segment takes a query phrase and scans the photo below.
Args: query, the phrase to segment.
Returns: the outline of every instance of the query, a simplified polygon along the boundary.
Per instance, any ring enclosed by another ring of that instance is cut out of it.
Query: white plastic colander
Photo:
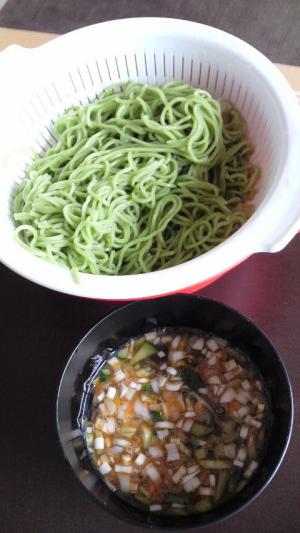
[[[35,49],[26,49],[13,45],[0,54],[0,126],[1,136],[0,161],[1,171],[0,194],[0,260],[17,273],[37,283],[59,291],[85,297],[107,299],[130,299],[150,297],[175,292],[191,291],[205,285],[255,252],[276,252],[288,243],[300,227],[300,120],[296,97],[287,82],[274,65],[259,52],[241,40],[220,30],[196,23],[173,19],[153,18],[136,18],[101,23],[69,33]],[[256,148],[254,159],[262,168],[262,176],[256,201],[257,209],[248,222],[224,243],[200,257],[178,266],[154,273],[125,276],[111,276],[82,274],[80,283],[76,283],[67,268],[51,264],[36,257],[21,247],[13,238],[14,226],[11,210],[11,198],[14,187],[24,176],[24,170],[36,152],[42,153],[56,142],[52,122],[67,107],[90,101],[108,85],[128,80],[157,85],[173,80],[181,80],[208,90],[217,98],[223,96],[232,100],[247,119],[250,138]]]

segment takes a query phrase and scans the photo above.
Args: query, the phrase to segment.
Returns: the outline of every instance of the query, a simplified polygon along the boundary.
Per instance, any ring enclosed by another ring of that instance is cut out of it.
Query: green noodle
[[[202,254],[222,242],[237,230],[247,219],[252,211],[249,202],[254,193],[253,185],[259,176],[259,168],[249,163],[253,149],[246,137],[246,124],[238,110],[229,102],[218,102],[207,92],[175,81],[158,88],[130,82],[123,86],[113,86],[106,90],[92,103],[67,110],[54,124],[59,142],[43,156],[37,158],[27,170],[27,176],[19,185],[14,197],[14,217],[17,225],[16,238],[37,256],[53,262],[66,265],[74,272],[115,275],[141,273],[167,268],[184,262]]]

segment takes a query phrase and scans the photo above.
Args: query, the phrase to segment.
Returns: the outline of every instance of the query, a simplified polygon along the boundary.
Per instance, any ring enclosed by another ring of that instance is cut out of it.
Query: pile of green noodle
[[[249,200],[253,194],[253,185],[259,174],[259,169],[248,162],[253,150],[246,136],[246,124],[239,111],[228,102],[220,103],[207,92],[178,82],[168,83],[160,88],[130,82],[123,86],[114,86],[105,91],[92,103],[67,110],[54,124],[58,140],[57,145],[32,163],[27,171],[28,175],[19,185],[14,197],[14,217],[17,225],[16,238],[37,256],[56,263],[67,265],[74,273],[83,272],[98,274],[134,274],[153,271],[177,265],[202,254],[222,242],[240,227],[250,217]],[[222,114],[221,105],[227,108]]]

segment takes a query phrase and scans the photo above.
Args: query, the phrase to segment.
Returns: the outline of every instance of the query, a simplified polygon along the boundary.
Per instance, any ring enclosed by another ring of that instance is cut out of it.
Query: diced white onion
[[[150,414],[148,407],[144,404],[138,399],[137,399],[134,404],[134,409],[136,414],[145,420],[149,420],[151,419]]]
[[[220,402],[223,403],[228,403],[232,401],[236,396],[234,389],[230,388],[228,388],[222,395],[220,399]]]
[[[225,362],[224,365],[225,367],[228,372],[234,369],[237,365],[235,360],[234,359],[230,359],[230,360]]]
[[[124,418],[126,409],[125,406],[121,406],[118,411],[117,416],[118,419],[122,420]]]
[[[128,388],[125,384],[121,384],[120,395],[121,400],[126,394],[128,390]]]
[[[166,356],[164,355],[166,355],[164,351],[160,350],[159,350],[157,354],[158,356],[158,357],[162,358]]]
[[[196,465],[192,466],[187,469],[188,474],[194,473],[195,472],[199,472],[199,467]]]
[[[119,455],[123,452],[123,448],[120,446],[114,446],[110,448],[110,453],[115,456],[115,455]]]
[[[182,427],[182,428],[185,432],[189,432],[190,431],[192,426],[194,422],[195,421],[191,419],[187,419],[184,423]]]
[[[149,382],[149,379],[145,378],[141,378],[137,379],[137,382],[141,384],[144,384]]]
[[[175,443],[169,443],[171,444],[166,444],[167,454],[167,462],[175,461],[180,459],[180,456],[177,447]]]
[[[171,342],[172,338],[170,335],[166,335],[162,337],[161,340],[164,344],[165,343]]]
[[[259,420],[252,419],[251,421],[251,425],[257,428],[260,428],[262,426],[262,422],[258,421]]]
[[[121,491],[125,492],[129,492],[130,489],[131,477],[127,475],[119,475],[118,478]]]
[[[216,485],[216,478],[214,474],[210,474],[209,479],[210,485],[211,487],[215,487]]]
[[[176,350],[181,340],[181,336],[175,336],[172,341],[171,346],[174,350]]]
[[[214,376],[210,376],[207,380],[208,383],[211,384],[215,385],[219,385],[221,384],[221,380],[220,380],[219,376],[215,375]]]
[[[249,391],[251,387],[250,384],[251,383],[247,380],[243,380],[241,384],[242,388],[247,391]]]
[[[108,364],[113,367],[113,368],[118,367],[120,366],[120,362],[118,358],[114,357],[113,357],[109,359],[108,360]]]
[[[202,394],[206,394],[208,393],[208,389],[203,387],[200,387],[198,390],[199,393]]]
[[[237,459],[236,458],[233,462],[233,466],[234,465],[240,468],[243,468],[244,465],[245,464]]]
[[[100,403],[104,398],[105,394],[106,393],[102,392],[97,396],[97,401]]]
[[[154,512],[163,510],[162,509],[162,506],[159,504],[151,504],[149,508],[150,512]]]
[[[171,429],[175,427],[175,424],[173,422],[167,421],[159,421],[155,423],[155,427],[158,429]]]
[[[167,382],[166,385],[166,389],[169,391],[176,391],[180,390],[182,386],[182,382],[180,381],[179,381],[175,383]]]
[[[199,473],[200,469],[198,467],[197,470],[187,475],[182,479],[182,483],[184,484],[188,482],[192,479]]]
[[[132,399],[136,392],[134,389],[130,388],[128,388],[126,394],[125,393],[125,398],[130,401]]]
[[[256,461],[252,461],[249,466],[244,473],[244,477],[246,478],[250,478],[256,468],[257,468],[258,464]]]
[[[201,446],[205,446],[207,443],[206,441],[202,439],[198,439],[197,441],[197,445]]]
[[[249,430],[248,426],[244,425],[243,424],[240,431],[240,435],[241,439],[246,439],[248,435]]]
[[[133,389],[137,390],[141,390],[142,388],[141,384],[135,382],[131,382],[130,384],[129,382],[129,387],[131,387]]]
[[[97,450],[104,449],[105,445],[104,447],[104,438],[102,437],[96,437],[94,441],[94,446],[95,450]]]
[[[157,430],[157,435],[160,440],[164,440],[169,434],[169,432],[166,428],[166,430]]]
[[[89,434],[93,432],[93,428],[90,426],[86,428],[86,434]],[[80,436],[80,433],[79,434]]]
[[[183,466],[181,466],[175,473],[172,478],[172,479],[174,483],[178,483],[181,479],[186,473],[187,471],[185,467]]]
[[[186,419],[187,418],[190,418],[196,416],[196,415],[195,411],[186,411],[184,415]]]
[[[140,454],[136,457],[135,462],[138,466],[140,466],[144,464],[146,460],[146,456],[142,453],[138,453]]]
[[[131,466],[125,466],[117,464],[115,466],[115,472],[120,473],[124,473],[131,474],[133,469],[133,467]]]
[[[163,457],[163,451],[157,446],[150,446],[148,450],[150,455],[154,458],[158,458]]]
[[[169,361],[174,364],[179,361],[183,359],[185,356],[185,352],[183,351],[173,350],[175,351],[170,351],[168,355]]]
[[[204,346],[204,339],[202,338],[198,338],[192,345],[192,349],[198,350],[202,350]]]
[[[158,470],[153,466],[152,465],[148,465],[146,468],[146,472],[148,476],[149,477],[154,481],[156,481],[160,479],[160,475]]]
[[[223,384],[218,387],[217,395],[219,396],[223,393],[225,389],[225,385]]]
[[[245,448],[241,447],[238,452],[238,455],[237,453],[236,459],[242,462],[244,462],[247,456],[247,452]]]
[[[126,377],[124,372],[121,370],[117,370],[119,371],[115,372],[114,376],[114,380],[117,382],[122,381]]]
[[[111,469],[110,465],[106,462],[104,463],[100,466],[99,470],[102,475],[104,475],[108,474],[111,470]]]
[[[197,477],[193,477],[193,478],[186,482],[183,486],[185,492],[191,492],[196,489],[200,486],[200,481]]]
[[[224,454],[230,459],[235,459],[236,455],[236,449],[235,444],[231,443],[227,444],[224,444]]]
[[[115,433],[115,420],[112,418],[108,418],[106,422],[106,431],[111,434]]]
[[[162,375],[160,375],[157,377],[157,381],[160,388],[162,388],[165,384],[167,380],[167,377]]]
[[[175,368],[168,366],[166,369],[167,373],[174,376],[177,375],[177,370]]]
[[[114,398],[116,394],[116,388],[111,386],[110,386],[107,391],[107,398],[111,399],[115,399]]]
[[[122,438],[117,438],[115,439],[114,440],[114,444],[118,445],[119,446],[126,447],[131,443],[127,440]]]
[[[104,401],[104,406],[105,404],[106,411],[108,415],[113,415],[115,411],[115,404],[112,399],[111,400],[108,396]]]
[[[263,403],[259,403],[257,406],[258,413],[259,412],[263,412],[265,408],[265,405]]]
[[[237,412],[238,415],[242,418],[248,414],[249,412],[249,408],[246,406],[244,406],[240,408]]]
[[[160,365],[160,370],[165,370],[167,367],[167,362],[166,364],[165,362]]]
[[[212,391],[215,396],[218,395],[219,391],[219,387],[221,386],[218,385],[213,385],[212,387]]]
[[[242,405],[246,405],[248,403],[248,399],[245,394],[241,392],[236,394],[236,398]]]
[[[207,363],[209,363],[207,364],[211,366],[215,364],[216,364],[216,362],[217,360],[215,355],[214,355],[209,358]]]
[[[158,380],[157,378],[153,378],[152,380],[151,378],[151,386],[154,392],[157,393],[159,392],[159,387]]]
[[[149,332],[144,335],[147,341],[152,341],[156,338],[157,334],[155,331],[151,331],[153,332]]]
[[[200,487],[199,490],[199,494],[202,496],[212,496],[210,495],[214,494],[214,492],[212,488],[210,487]]]
[[[219,347],[215,339],[211,338],[206,341],[206,345],[209,350],[216,351],[220,348]]]

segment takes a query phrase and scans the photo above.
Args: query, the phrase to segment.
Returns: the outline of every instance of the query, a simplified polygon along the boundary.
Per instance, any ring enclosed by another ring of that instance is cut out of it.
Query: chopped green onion
[[[142,385],[142,391],[148,393],[152,393],[153,391],[152,387],[150,382],[148,383],[146,383]]]
[[[161,412],[157,411],[150,411],[150,414],[151,418],[154,422],[158,422],[163,420],[162,417]]]
[[[109,377],[110,373],[108,369],[103,369],[105,370],[101,370],[99,376],[99,381],[102,382],[103,382],[107,381],[108,377]]]

